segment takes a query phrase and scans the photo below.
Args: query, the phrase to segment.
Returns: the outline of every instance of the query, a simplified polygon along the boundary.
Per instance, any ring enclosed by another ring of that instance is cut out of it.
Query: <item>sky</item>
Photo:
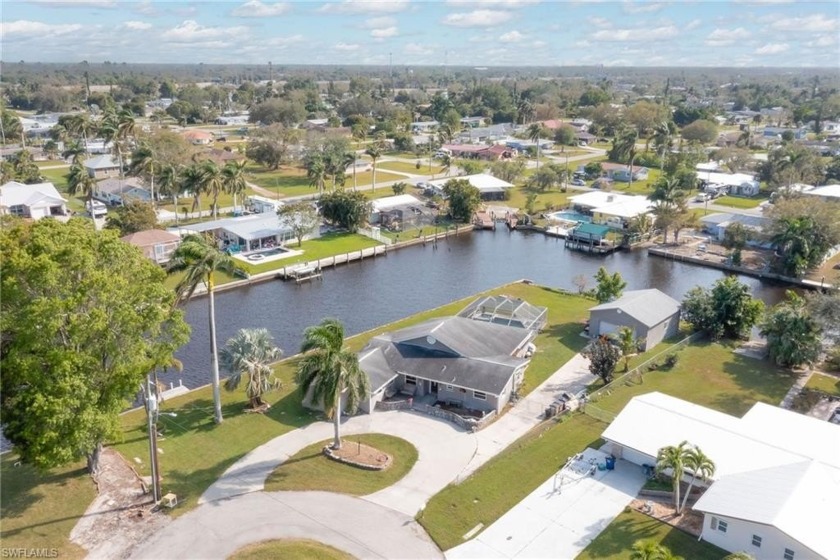
[[[50,62],[218,63],[331,64],[466,66],[723,66],[840,67],[840,2],[772,0],[684,0],[680,2],[637,1],[509,0],[386,0],[290,1],[253,0],[229,2],[206,0],[201,2],[96,0],[3,0],[0,32],[3,61]]]

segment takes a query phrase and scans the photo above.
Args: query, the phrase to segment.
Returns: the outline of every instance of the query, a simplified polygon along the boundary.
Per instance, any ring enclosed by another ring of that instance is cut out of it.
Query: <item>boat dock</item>
[[[496,226],[495,221],[491,215],[484,211],[480,211],[475,213],[473,220],[473,222],[475,229],[495,230]]]
[[[315,279],[322,280],[322,269],[319,263],[313,265],[307,264],[294,267],[289,269],[284,268],[277,276],[285,280],[293,280],[298,284],[308,281],[317,280]]]

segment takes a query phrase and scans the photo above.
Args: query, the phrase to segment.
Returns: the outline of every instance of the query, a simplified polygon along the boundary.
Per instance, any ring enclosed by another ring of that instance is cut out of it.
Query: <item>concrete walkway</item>
[[[814,373],[810,367],[807,371],[800,373],[797,379],[785,396],[780,404],[781,408],[790,409],[796,396],[798,395],[808,382]]]

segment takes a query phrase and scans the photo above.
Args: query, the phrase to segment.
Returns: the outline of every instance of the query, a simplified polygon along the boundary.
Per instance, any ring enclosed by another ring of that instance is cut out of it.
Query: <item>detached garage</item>
[[[627,291],[620,299],[599,305],[590,309],[590,332],[592,337],[614,334],[622,327],[629,327],[633,329],[635,338],[644,340],[644,351],[651,349],[664,339],[676,335],[679,329],[680,303],[657,289]]]

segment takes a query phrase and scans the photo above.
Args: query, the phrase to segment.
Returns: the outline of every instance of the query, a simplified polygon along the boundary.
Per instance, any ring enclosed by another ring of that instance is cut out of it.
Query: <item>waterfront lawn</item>
[[[310,560],[314,559],[325,560],[353,560],[352,556],[342,551],[319,542],[308,540],[269,540],[249,545],[238,550],[230,556],[228,560],[274,560],[280,558],[284,560]]]
[[[577,556],[577,560],[625,560],[632,549],[633,543],[640,539],[651,540],[668,548],[673,555],[692,560],[719,560],[727,555],[726,551],[706,541],[699,541],[691,535],[660,521],[635,511],[625,510]]]
[[[431,537],[442,550],[447,550],[464,542],[463,536],[480,523],[487,527],[518,503],[563,466],[569,457],[588,447],[598,448],[603,442],[598,438],[607,425],[588,416],[576,414],[559,423],[552,422],[534,429],[508,447],[460,484],[451,484],[431,499],[417,517]]]
[[[381,471],[367,470],[335,461],[325,456],[322,451],[325,445],[332,445],[332,438],[304,448],[275,469],[266,481],[265,491],[320,491],[335,492],[356,495],[368,495],[390,486],[404,477],[416,463],[418,456],[417,449],[406,440],[385,434],[362,434],[342,437],[343,447],[351,450],[360,442],[391,456],[393,461],[390,467]]]
[[[768,198],[763,196],[746,198],[746,197],[724,196],[711,201],[714,205],[726,206],[741,209],[749,209],[758,207],[764,201],[768,200]]]
[[[840,397],[840,378],[815,372],[808,381],[805,387],[811,389],[817,390],[832,396]]]
[[[311,185],[304,169],[295,167],[282,167],[277,170],[270,170],[255,164],[251,164],[246,167],[248,180],[253,183],[276,194],[279,198],[312,195],[317,194],[317,189]],[[377,185],[381,188],[381,183],[408,178],[388,172],[378,168],[376,176]],[[372,172],[356,173],[356,183],[357,187],[370,186],[372,182]],[[353,176],[351,172],[345,178],[344,189],[352,189],[354,184]],[[324,188],[326,192],[332,188],[331,179],[326,179]]]
[[[386,170],[394,171],[404,173],[411,175],[436,175],[442,172],[443,168],[433,160],[431,171],[429,167],[428,158],[419,159],[421,165],[418,170],[416,163],[411,163],[399,161],[386,161],[377,163],[377,171]]]
[[[96,489],[92,479],[87,474],[84,461],[65,467],[52,469],[43,473],[28,465],[14,466],[18,456],[11,452],[3,455],[0,464],[2,515],[0,536],[5,550],[37,547],[47,549],[56,548],[61,558],[83,558],[86,554],[85,550],[69,541],[70,532],[96,495]]]
[[[180,197],[177,206],[170,201],[158,205],[158,208],[168,210],[174,212],[178,212],[180,216],[184,215],[182,209],[185,208],[189,211],[188,216],[198,212],[199,206],[193,207],[194,198],[190,197]],[[231,193],[223,192],[218,195],[217,204],[219,209],[234,207],[234,198]],[[201,211],[210,211],[212,208],[212,196],[205,194],[199,195]],[[247,197],[256,193],[250,188],[246,188],[244,194],[237,195],[236,206],[243,207]],[[204,220],[213,220],[212,216],[206,216]],[[220,212],[219,218],[223,218]]]
[[[632,397],[653,391],[659,391],[707,407],[740,417],[750,409],[755,402],[779,404],[797,377],[788,371],[776,367],[768,361],[749,358],[732,352],[738,347],[738,343],[698,341],[678,351],[679,361],[671,370],[646,371],[640,384],[637,378],[613,389],[608,396],[599,399],[594,406],[618,414]]]
[[[235,262],[251,275],[258,273],[281,269],[298,263],[315,261],[337,255],[341,255],[380,245],[382,243],[359,234],[345,233],[326,234],[318,238],[304,241],[299,248],[296,241],[292,241],[287,244],[287,248],[294,250],[303,250],[302,255],[254,265],[241,262],[238,258]]]
[[[511,197],[506,201],[500,201],[494,204],[503,205],[519,209],[522,213],[525,211],[527,196],[532,192],[537,195],[534,207],[537,214],[552,210],[559,210],[568,206],[568,197],[577,193],[571,192],[564,193],[558,190],[539,191],[525,186],[518,186],[509,190]]]

